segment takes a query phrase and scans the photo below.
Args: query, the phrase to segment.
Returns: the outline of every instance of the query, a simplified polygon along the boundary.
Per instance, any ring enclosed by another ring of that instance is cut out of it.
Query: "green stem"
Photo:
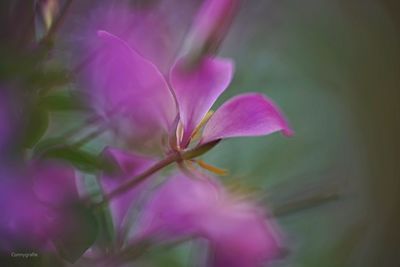
[[[96,138],[105,132],[108,128],[109,127],[103,126],[97,129],[92,132],[91,132],[80,139],[72,144],[72,146],[77,147],[77,148],[82,147],[82,146]]]
[[[335,200],[339,199],[340,195],[336,188],[329,188],[311,195],[305,196],[301,198],[295,199],[290,200],[289,202],[278,205],[273,208],[273,214],[278,217],[282,217],[284,216],[293,214],[307,209],[316,207]]]

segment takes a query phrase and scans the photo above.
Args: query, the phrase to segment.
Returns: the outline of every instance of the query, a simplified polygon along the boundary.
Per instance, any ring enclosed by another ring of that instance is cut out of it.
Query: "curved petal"
[[[30,171],[30,175],[33,179],[33,189],[38,199],[44,203],[56,207],[68,205],[77,201],[79,197],[76,182],[75,170],[70,166],[54,161],[46,161],[44,162],[37,162],[32,165]]]
[[[293,134],[284,116],[276,105],[268,98],[262,94],[250,93],[236,96],[224,103],[213,115],[204,128],[203,135],[201,143],[207,143],[214,140],[232,137],[247,136],[254,136],[267,135],[277,131],[282,131],[285,135],[289,136]]]
[[[190,235],[198,233],[200,229],[199,226],[204,217],[215,204],[219,197],[220,189],[214,181],[205,179],[201,180],[188,177],[181,173],[177,173],[168,178],[166,182],[155,192],[143,210],[136,234],[136,238],[140,239],[149,236],[156,236],[169,239],[175,239],[180,238],[186,235]]]
[[[233,267],[254,267],[261,266],[270,260],[279,256],[280,248],[280,233],[259,209],[250,203],[244,202],[236,202],[229,194],[220,206],[212,216],[209,223],[205,227],[205,231],[206,237],[210,240],[211,250],[211,266],[216,267],[232,266]]]
[[[118,168],[117,172],[111,175],[103,175],[101,181],[103,188],[106,193],[109,193],[115,189],[127,180],[132,178],[145,170],[153,164],[154,160],[151,158],[140,155],[130,153],[114,148],[106,147],[102,153],[103,157],[107,158],[109,161],[113,161]],[[133,189],[111,201],[111,211],[115,227],[120,226],[133,202],[138,198],[148,183],[144,182]]]
[[[106,31],[98,31],[98,37],[101,41],[96,43],[98,47],[92,52],[94,57],[86,68],[84,75],[84,79],[88,84],[91,103],[97,111],[114,123],[119,120],[122,120],[118,126],[125,127],[129,124],[129,129],[123,133],[127,132],[138,139],[145,140],[150,139],[161,132],[168,132],[169,128],[177,114],[176,105],[172,94],[163,76],[153,63],[141,56],[128,46],[126,42]]]
[[[179,59],[172,69],[170,74],[171,82],[178,104],[182,124],[183,122],[184,132],[181,144],[184,148],[187,145],[194,130],[209,110],[220,95],[228,86],[231,81],[233,73],[234,65],[232,61],[228,59],[212,58],[204,58],[194,67],[189,67],[184,59]]]
[[[239,0],[205,0],[202,5],[196,17],[188,35],[185,45],[185,47],[188,51],[188,55],[192,57],[195,56],[200,56],[205,53],[214,53],[226,35],[239,7]]]
[[[243,267],[259,266],[278,255],[280,246],[280,232],[275,229],[272,222],[268,220],[263,211],[253,203],[236,197],[225,191],[223,187],[211,178],[202,180],[188,177],[183,174],[179,173],[171,177],[156,191],[144,208],[140,218],[135,238],[139,240],[143,238],[149,238],[153,240],[169,241],[183,238],[187,236],[206,238],[211,246],[210,250],[211,254],[210,266],[220,267],[224,266]]]

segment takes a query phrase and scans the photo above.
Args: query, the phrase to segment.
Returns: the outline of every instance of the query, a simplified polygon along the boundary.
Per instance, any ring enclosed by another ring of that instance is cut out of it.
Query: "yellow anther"
[[[228,172],[227,170],[216,167],[207,163],[202,160],[196,160],[196,163],[201,167],[217,175],[224,176],[228,174]]]

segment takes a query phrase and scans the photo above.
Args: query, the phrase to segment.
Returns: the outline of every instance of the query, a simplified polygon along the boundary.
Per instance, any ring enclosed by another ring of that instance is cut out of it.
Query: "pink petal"
[[[203,59],[199,64],[194,67],[188,67],[184,59],[178,60],[172,69],[171,74],[171,82],[177,99],[181,121],[184,127],[184,133],[181,146],[186,147],[190,139],[191,135],[196,127],[201,121],[205,115],[219,96],[228,86],[232,78],[234,65],[232,61],[228,59],[213,58],[209,57]]]
[[[288,136],[292,134],[292,132],[284,116],[276,105],[264,95],[255,93],[249,93],[234,97],[223,104],[213,115],[206,125],[203,132],[203,137],[200,143],[205,143],[219,139],[243,136],[254,136],[267,135],[277,131],[281,131]]]
[[[90,41],[86,37],[91,35],[99,29],[110,32],[126,41],[133,49],[156,65],[163,73],[167,73],[175,60],[177,51],[181,45],[182,34],[186,31],[187,26],[183,22],[181,26],[174,23],[177,19],[181,21],[180,15],[186,7],[184,3],[157,3],[157,5],[149,5],[149,8],[139,8],[125,1],[106,1],[100,5],[94,5],[84,13],[85,18],[74,26],[75,29],[71,38],[73,41],[73,47],[78,46],[78,51],[86,49]],[[180,9],[179,13],[174,12],[176,8]],[[86,55],[82,58],[78,58],[79,63]],[[74,52],[74,57],[78,54]]]
[[[39,200],[48,205],[55,207],[68,205],[78,200],[78,191],[75,183],[76,179],[75,172],[73,168],[55,161],[47,161],[45,162],[38,162],[32,165],[30,172],[30,175],[33,179],[33,188],[36,195]]]
[[[236,267],[257,267],[280,254],[279,233],[271,221],[267,221],[267,216],[260,208],[247,201],[237,199],[226,191],[221,185],[211,178],[202,180],[188,177],[180,172],[167,179],[153,195],[143,209],[138,226],[135,238],[139,240],[143,238],[157,239],[161,241],[169,241],[183,238],[188,236],[206,238],[210,243],[210,266],[219,267],[231,266]]]
[[[125,152],[116,148],[108,148],[110,147],[104,149],[103,156],[113,161],[120,169],[118,173],[114,175],[103,175],[101,180],[103,188],[106,193],[109,193],[118,187],[127,180],[131,179],[135,176],[146,170],[148,168],[154,163],[154,159],[140,155]],[[148,184],[145,182],[116,198],[111,203],[111,211],[115,226],[119,227],[124,219],[129,209],[142,192],[147,186]]]
[[[189,34],[186,47],[189,49],[188,55],[191,56],[193,55],[198,56],[202,53],[207,53],[214,52],[218,47],[227,33],[237,11],[239,6],[239,0],[206,0],[202,5],[200,10],[197,15]]]
[[[280,248],[279,233],[272,223],[267,221],[266,216],[255,206],[245,202],[240,202],[230,199],[232,196],[226,196],[227,203],[220,205],[212,216],[209,223],[205,227],[205,233],[211,244],[211,266],[216,267],[232,266],[233,267],[254,267],[263,266],[267,261],[279,256]]]
[[[98,31],[98,48],[94,51],[95,57],[86,70],[86,74],[85,79],[88,83],[90,99],[92,104],[97,111],[119,127],[121,132],[128,135],[128,139],[138,139],[143,143],[156,137],[159,138],[160,134],[168,132],[170,126],[177,115],[176,106],[173,96],[164,78],[154,64],[141,56],[128,46],[126,42],[108,32],[102,31]]]
[[[0,251],[6,251],[10,252],[22,247],[30,248],[35,248],[39,251],[46,250],[49,239],[59,230],[56,226],[52,224],[52,220],[55,216],[54,209],[48,207],[51,205],[58,208],[60,204],[64,204],[65,196],[70,196],[70,194],[64,194],[71,188],[57,188],[57,186],[61,187],[70,184],[65,182],[63,172],[60,177],[56,176],[49,176],[50,172],[43,172],[36,169],[38,172],[32,171],[20,173],[21,169],[17,171],[13,170],[7,166],[0,166],[0,208],[2,215],[0,218]],[[51,186],[41,183],[46,188],[41,188],[40,193],[37,189],[37,181],[40,173],[45,175],[44,180],[39,182],[52,182]],[[60,192],[63,197],[55,196],[55,192]],[[54,174],[61,174],[57,170]],[[32,189],[32,181],[35,185]],[[60,185],[56,184],[61,181]],[[68,197],[67,199],[72,200]]]
[[[199,232],[199,225],[203,216],[214,204],[218,200],[219,190],[218,185],[210,180],[200,180],[188,177],[180,173],[178,173],[166,179],[168,180],[157,190],[144,208],[139,225],[137,235],[137,239],[146,236],[159,236],[169,239],[181,238],[186,235],[191,235]]]

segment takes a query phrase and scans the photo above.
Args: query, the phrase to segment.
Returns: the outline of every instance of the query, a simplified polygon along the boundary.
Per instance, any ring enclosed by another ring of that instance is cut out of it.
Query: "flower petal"
[[[265,214],[255,206],[253,204],[232,199],[232,196],[227,195],[225,200],[216,211],[210,219],[210,222],[205,227],[206,237],[210,240],[211,248],[211,266],[216,267],[232,266],[233,267],[253,267],[262,266],[268,261],[278,256],[280,251],[280,235],[278,230],[273,227],[273,223],[267,220]]]
[[[31,165],[30,175],[33,179],[33,189],[38,199],[44,203],[54,207],[65,206],[75,202],[79,199],[76,183],[76,178],[74,169],[71,167],[56,161],[47,161],[43,162],[37,162]]]
[[[103,188],[106,193],[109,193],[115,189],[128,179],[130,179],[144,171],[154,163],[154,159],[140,155],[125,152],[116,148],[106,147],[102,153],[103,156],[112,161],[119,167],[119,172],[112,175],[103,175],[101,180]],[[142,192],[147,186],[146,181],[135,188],[116,198],[111,203],[111,211],[115,226],[119,227],[124,219],[129,209]]]
[[[118,126],[122,127],[122,133],[129,133],[133,139],[139,139],[143,144],[147,140],[160,135],[160,132],[166,133],[175,118],[177,113],[176,106],[173,96],[164,78],[154,64],[141,56],[128,46],[126,42],[106,31],[98,31],[98,37],[102,41],[97,43],[98,47],[94,52],[94,59],[90,62],[85,71],[84,79],[88,84],[91,103],[97,111],[99,113],[113,122],[119,121]],[[128,127],[129,129],[123,130]]]
[[[201,142],[202,144],[219,139],[242,136],[254,136],[267,135],[277,131],[281,131],[288,136],[293,133],[288,124],[284,116],[276,105],[268,98],[262,94],[252,93],[238,95],[224,103],[213,115],[204,128],[203,135]]]
[[[280,249],[280,233],[273,227],[273,223],[266,216],[265,212],[253,203],[236,197],[227,192],[217,181],[212,178],[202,180],[188,177],[180,172],[168,178],[153,195],[143,210],[134,239],[139,240],[148,238],[152,240],[165,241],[180,239],[188,236],[206,238],[210,246],[210,266],[219,267],[231,266],[236,267],[256,267],[279,255]]]
[[[240,1],[236,0],[205,0],[203,3],[197,15],[188,35],[185,45],[186,50],[188,50],[187,54],[191,57],[196,56],[194,57],[200,56],[205,53],[214,53],[226,35],[233,20],[238,10]]]
[[[201,121],[219,96],[228,86],[231,81],[233,73],[234,65],[232,61],[228,59],[224,59],[207,57],[202,59],[195,67],[190,67],[184,59],[178,60],[171,71],[171,83],[177,99],[181,121],[183,124],[184,132],[181,144],[185,147],[188,143],[193,132],[196,127]]]
[[[219,197],[219,187],[214,181],[203,179],[205,180],[194,179],[186,176],[181,173],[176,173],[167,179],[167,180],[154,194],[144,208],[139,223],[136,235],[138,239],[149,236],[155,236],[170,239],[174,239],[181,238],[186,235],[191,235],[199,232],[199,225],[203,217],[215,204]]]

